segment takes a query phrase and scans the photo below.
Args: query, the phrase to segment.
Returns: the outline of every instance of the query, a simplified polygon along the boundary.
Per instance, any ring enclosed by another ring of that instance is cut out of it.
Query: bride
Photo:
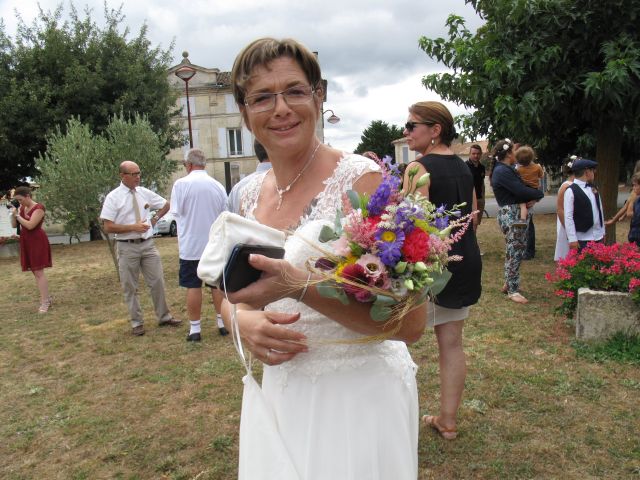
[[[424,304],[408,314],[395,338],[380,342],[356,343],[357,338],[382,333],[382,326],[369,317],[370,305],[353,301],[348,305],[320,296],[304,263],[319,254],[306,240],[315,241],[323,224],[332,224],[346,190],[373,193],[381,180],[379,165],[359,155],[342,153],[321,143],[316,135],[316,125],[321,119],[324,94],[320,68],[315,55],[295,40],[263,38],[250,43],[236,58],[232,73],[233,94],[247,126],[266,150],[273,169],[253,177],[243,192],[242,214],[270,227],[296,233],[286,240],[284,261],[252,254],[251,264],[263,272],[261,280],[227,297],[222,308],[226,324],[231,328],[232,304],[236,305],[240,337],[253,356],[264,363],[262,390],[268,415],[273,421],[287,464],[260,453],[260,446],[251,441],[253,422],[245,422],[248,407],[245,394],[239,470],[241,478],[281,478],[288,467],[295,479],[417,479],[418,401],[415,377],[416,369],[405,344],[419,340],[427,323]]]

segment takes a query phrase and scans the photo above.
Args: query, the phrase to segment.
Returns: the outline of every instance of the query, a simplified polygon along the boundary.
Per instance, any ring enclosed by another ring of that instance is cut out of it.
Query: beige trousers
[[[138,288],[140,271],[142,271],[145,282],[149,288],[158,322],[169,320],[171,316],[165,297],[163,269],[159,253],[152,238],[140,243],[117,242],[117,249],[120,278],[124,294],[125,302],[129,310],[132,328],[143,324],[143,316],[139,301]]]

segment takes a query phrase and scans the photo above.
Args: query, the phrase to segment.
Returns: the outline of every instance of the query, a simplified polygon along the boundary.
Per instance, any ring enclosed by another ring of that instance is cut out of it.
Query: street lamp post
[[[335,124],[339,122],[340,120],[341,119],[337,116],[335,114],[332,109],[326,109],[328,110],[323,110],[322,114],[324,115],[326,113],[331,112],[331,115],[327,118],[327,122],[331,124]]]
[[[191,78],[196,75],[196,70],[190,66],[191,64],[188,58],[188,52],[184,50],[183,54],[183,60],[181,63],[182,66],[175,71],[175,75],[181,79],[185,82],[186,97],[187,109],[188,127],[189,133],[189,140],[190,148],[193,148],[193,140],[191,120],[191,116],[189,98],[189,94],[188,83]]]

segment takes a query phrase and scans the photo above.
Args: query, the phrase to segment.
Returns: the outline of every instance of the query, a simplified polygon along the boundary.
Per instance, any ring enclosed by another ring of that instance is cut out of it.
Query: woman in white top
[[[569,178],[563,182],[558,191],[557,196],[557,233],[556,246],[554,256],[554,261],[558,261],[565,258],[569,252],[570,249],[567,235],[564,224],[564,195],[567,188],[573,183],[574,177],[572,170],[571,172],[572,159],[568,159],[570,160],[562,166],[562,175]]]

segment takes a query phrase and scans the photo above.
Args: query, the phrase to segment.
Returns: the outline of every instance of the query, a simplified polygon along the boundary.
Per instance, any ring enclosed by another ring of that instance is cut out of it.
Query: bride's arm
[[[262,306],[284,297],[299,299],[303,292],[309,276],[308,271],[295,267],[286,261],[272,259],[259,255],[251,255],[249,260],[252,266],[264,272],[262,278],[244,289],[229,295],[231,302],[243,302],[258,306]],[[301,301],[306,305],[337,322],[354,331],[367,335],[374,335],[386,332],[384,322],[377,322],[371,319],[370,312],[371,304],[358,302],[351,298],[347,306],[338,301],[321,296],[311,280]],[[422,304],[408,313],[403,320],[400,329],[392,338],[410,343],[417,341],[423,333],[427,318],[426,305]],[[380,174],[364,174],[354,185],[354,189],[360,193],[373,193],[380,182]]]

